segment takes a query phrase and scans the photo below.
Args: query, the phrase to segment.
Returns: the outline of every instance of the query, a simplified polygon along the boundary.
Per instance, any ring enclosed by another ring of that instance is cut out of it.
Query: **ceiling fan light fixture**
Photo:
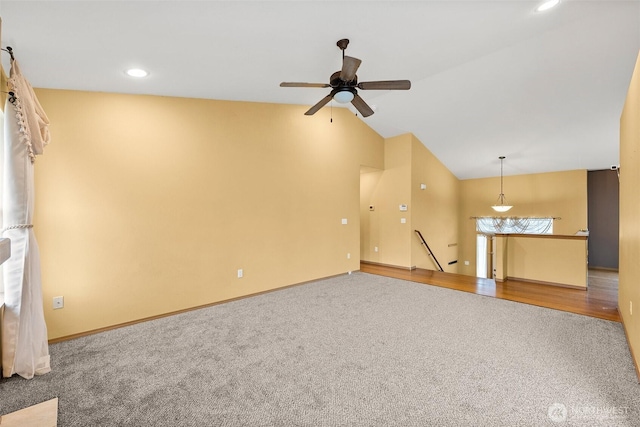
[[[149,73],[145,70],[137,68],[134,68],[126,70],[126,73],[128,76],[140,78],[148,76]]]
[[[536,12],[542,12],[550,9],[558,5],[560,1],[561,0],[548,0],[536,8]]]
[[[339,103],[346,104],[351,102],[354,98],[354,93],[349,90],[344,90],[337,92],[333,97],[334,100]]]
[[[494,211],[502,213],[509,211],[513,206],[505,204],[505,198],[503,190],[503,162],[506,156],[500,156],[501,169],[500,176],[500,193],[498,197],[497,203],[495,205],[491,206]]]

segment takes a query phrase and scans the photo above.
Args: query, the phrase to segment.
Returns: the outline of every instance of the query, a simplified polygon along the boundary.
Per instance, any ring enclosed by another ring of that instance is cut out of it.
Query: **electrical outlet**
[[[238,278],[242,278],[243,276],[243,269],[238,269],[237,272],[237,276]]]
[[[53,309],[60,309],[64,307],[64,297],[62,296],[58,296],[53,298]]]
[[[464,264],[466,266],[470,265],[470,263],[467,259],[466,261],[465,259]]]
[[[351,257],[350,253],[347,253],[347,259],[350,259]]]
[[[374,252],[378,252],[379,250],[377,246],[374,247]]]
[[[633,313],[632,301],[630,301],[630,307],[629,312],[630,310],[630,315],[634,314]]]

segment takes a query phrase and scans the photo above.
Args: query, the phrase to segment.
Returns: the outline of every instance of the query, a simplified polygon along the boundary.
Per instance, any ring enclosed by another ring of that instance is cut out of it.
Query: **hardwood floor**
[[[539,306],[615,321],[621,322],[617,308],[617,272],[594,270],[589,270],[589,278],[588,291],[543,284],[510,280],[498,284],[492,279],[486,279],[463,275],[422,269],[411,270],[361,262],[360,271],[375,274],[457,290]]]

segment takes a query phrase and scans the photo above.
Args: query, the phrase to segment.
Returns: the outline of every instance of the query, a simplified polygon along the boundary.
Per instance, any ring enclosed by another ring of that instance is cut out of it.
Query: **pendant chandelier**
[[[506,156],[500,156],[501,171],[500,176],[500,193],[496,204],[491,207],[497,212],[506,212],[512,208],[512,205],[507,205],[505,201],[505,197],[503,191],[503,162]]]

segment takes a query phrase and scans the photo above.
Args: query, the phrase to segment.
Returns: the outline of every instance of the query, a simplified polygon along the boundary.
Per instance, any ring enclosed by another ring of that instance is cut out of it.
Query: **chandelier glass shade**
[[[513,206],[506,203],[506,199],[503,190],[503,162],[506,156],[500,156],[501,169],[500,178],[500,193],[497,200],[496,204],[492,206],[492,209],[497,212],[506,212],[510,210]]]

